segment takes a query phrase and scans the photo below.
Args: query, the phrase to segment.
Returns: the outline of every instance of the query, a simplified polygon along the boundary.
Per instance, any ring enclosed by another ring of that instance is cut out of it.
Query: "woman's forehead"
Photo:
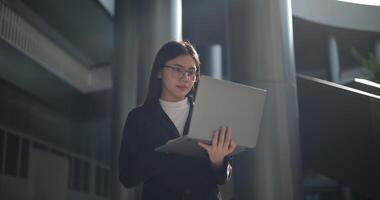
[[[197,70],[196,66],[184,66],[180,64],[168,64],[169,66],[173,66],[185,69],[190,70],[190,69]]]
[[[166,64],[173,65],[183,68],[187,69],[194,68],[192,69],[197,69],[195,60],[191,56],[187,55],[182,55],[184,56],[179,56],[166,62]]]

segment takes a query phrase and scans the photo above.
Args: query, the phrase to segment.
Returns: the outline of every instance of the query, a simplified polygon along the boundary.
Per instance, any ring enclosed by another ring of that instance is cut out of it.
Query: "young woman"
[[[143,183],[143,189],[142,200],[216,200],[221,199],[218,186],[227,182],[231,176],[232,168],[227,155],[234,151],[236,145],[231,138],[231,129],[227,127],[222,127],[213,133],[211,145],[200,143],[198,144],[208,152],[208,159],[181,156],[162,153],[154,150],[168,141],[187,133],[188,125],[187,120],[191,114],[194,95],[200,69],[200,62],[197,52],[189,42],[181,41],[172,41],[167,43],[160,49],[155,58],[150,78],[148,95],[143,105],[132,110],[128,115],[126,122],[120,151],[119,166],[120,180],[122,184],[128,188]]]

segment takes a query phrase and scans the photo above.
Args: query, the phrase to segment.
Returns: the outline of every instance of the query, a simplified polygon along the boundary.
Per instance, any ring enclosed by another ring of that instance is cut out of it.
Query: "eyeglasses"
[[[186,70],[182,68],[178,67],[170,66],[171,65],[167,65],[163,67],[165,67],[170,68],[172,72],[172,75],[176,78],[182,79],[184,77],[189,78],[190,81],[195,82],[196,82],[197,78],[197,71],[193,69],[189,70]]]

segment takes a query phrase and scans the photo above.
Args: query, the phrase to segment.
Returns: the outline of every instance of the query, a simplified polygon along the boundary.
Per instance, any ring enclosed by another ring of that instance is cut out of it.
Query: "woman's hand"
[[[229,127],[221,127],[220,129],[213,132],[211,145],[210,145],[200,142],[197,143],[208,152],[209,158],[211,162],[213,165],[213,167],[218,168],[222,166],[225,156],[226,156],[234,151],[236,147],[236,143],[232,140],[231,133],[231,128]]]

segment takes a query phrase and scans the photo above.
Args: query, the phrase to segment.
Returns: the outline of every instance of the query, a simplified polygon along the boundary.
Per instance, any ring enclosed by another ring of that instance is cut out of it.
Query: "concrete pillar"
[[[128,199],[136,199],[137,193],[133,190],[126,191],[119,182],[118,177],[118,158],[120,145],[120,141],[122,136],[122,131],[128,111],[134,107],[137,103],[138,60],[139,40],[140,39],[138,30],[139,24],[139,0],[117,0],[115,3],[115,47],[114,53],[115,57],[113,69],[113,109],[112,132],[112,147],[111,190],[111,200]]]
[[[329,76],[329,80],[333,82],[338,83],[340,79],[340,69],[339,54],[337,41],[335,37],[333,36],[329,36],[328,41],[329,62],[329,68],[328,72]]]
[[[182,0],[157,0],[153,1],[149,0],[141,0],[140,21],[141,26],[140,29],[140,39],[139,62],[138,99],[138,103],[142,103],[145,98],[148,86],[148,82],[152,65],[153,65],[154,56],[163,44],[170,40],[178,40],[182,39]]]
[[[301,180],[300,149],[298,127],[298,109],[294,57],[291,0],[234,0],[228,2],[228,34],[227,47],[229,58],[230,77],[232,81],[267,89],[267,98],[257,148],[252,151],[236,157],[235,168],[235,193],[236,199],[270,200],[295,200],[302,199],[301,188]]]
[[[376,40],[375,43],[375,56],[379,61],[380,59],[380,40]]]
[[[182,37],[182,0],[158,0],[154,1],[146,0],[116,0],[115,5],[115,49],[114,53],[115,57],[113,69],[113,108],[112,137],[112,146],[111,199],[116,200],[123,199],[132,200],[140,198],[139,189],[133,189],[127,190],[122,187],[118,179],[118,156],[124,123],[127,115],[130,110],[139,104],[143,102],[146,94],[150,73],[154,57],[160,47],[169,40],[180,40]]]
[[[222,55],[222,46],[218,44],[208,46],[198,47],[198,51],[200,55],[201,65],[201,74],[210,76],[218,79],[222,79],[223,72]]]
[[[352,190],[350,188],[346,187],[342,187],[341,190],[342,199],[345,200],[353,200]]]

